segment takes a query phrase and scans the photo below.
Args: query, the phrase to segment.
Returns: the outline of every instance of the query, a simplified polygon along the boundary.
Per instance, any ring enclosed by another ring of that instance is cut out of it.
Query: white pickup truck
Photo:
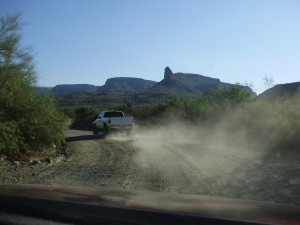
[[[104,111],[99,114],[99,115],[97,119],[93,122],[93,131],[94,135],[97,135],[99,131],[103,131],[105,135],[109,133],[110,131],[115,130],[125,130],[129,134],[134,125],[134,118],[132,117],[125,117],[123,112],[121,111]]]

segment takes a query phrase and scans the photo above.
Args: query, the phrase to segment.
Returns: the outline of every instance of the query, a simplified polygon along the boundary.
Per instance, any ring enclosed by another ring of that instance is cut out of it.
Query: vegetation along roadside
[[[16,158],[25,158],[30,154],[51,146],[63,143],[65,138],[63,132],[66,118],[55,106],[54,98],[47,95],[39,95],[35,86],[37,77],[33,60],[32,50],[27,48],[22,48],[20,44],[22,36],[21,33],[24,24],[20,22],[20,14],[14,14],[1,18],[0,37],[0,154],[9,160],[13,160]]]

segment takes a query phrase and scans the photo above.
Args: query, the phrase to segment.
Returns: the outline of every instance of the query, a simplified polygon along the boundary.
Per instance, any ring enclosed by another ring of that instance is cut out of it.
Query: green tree
[[[0,112],[0,153],[9,154],[13,154],[18,151],[24,152],[28,149],[36,150],[64,141],[64,136],[63,131],[65,118],[62,113],[58,112],[55,107],[54,100],[48,95],[40,96],[35,88],[36,78],[36,74],[34,68],[33,58],[30,49],[22,48],[20,46],[22,23],[20,23],[20,14],[14,15],[8,15],[0,19]]]

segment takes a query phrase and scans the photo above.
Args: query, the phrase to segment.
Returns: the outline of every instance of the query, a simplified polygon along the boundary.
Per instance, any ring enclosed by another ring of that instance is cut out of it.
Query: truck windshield
[[[110,117],[124,117],[123,113],[121,112],[116,111],[114,112],[106,112],[104,116],[105,118]]]

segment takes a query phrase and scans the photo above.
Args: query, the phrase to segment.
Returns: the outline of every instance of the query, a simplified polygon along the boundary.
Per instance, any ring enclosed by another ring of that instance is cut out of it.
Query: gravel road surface
[[[67,149],[58,155],[38,161],[13,163],[9,165],[0,165],[0,183],[38,184],[51,185],[63,185],[134,189],[161,192],[186,193],[220,196],[294,204],[300,205],[300,166],[298,160],[286,159],[275,157],[265,160],[257,156],[250,159],[247,155],[240,156],[221,149],[210,149],[198,144],[178,143],[172,141],[163,143],[164,148],[157,150],[157,145],[152,141],[140,144],[141,140],[133,136],[109,137],[103,138],[101,135],[95,138],[90,131],[74,130],[67,130]],[[184,155],[180,153],[184,151]]]

